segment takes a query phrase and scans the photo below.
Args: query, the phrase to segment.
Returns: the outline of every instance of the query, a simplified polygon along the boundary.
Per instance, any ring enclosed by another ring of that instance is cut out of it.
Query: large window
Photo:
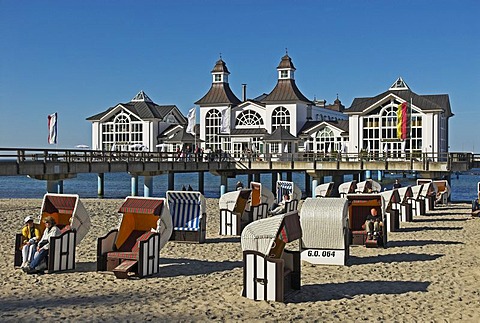
[[[326,127],[321,130],[317,132],[314,138],[314,146],[316,151],[319,152],[327,152],[325,153],[337,151],[341,149],[337,146],[342,143],[341,142],[341,138],[339,138],[340,142],[337,142],[333,132],[329,127]]]
[[[112,150],[119,151],[126,151],[131,150],[132,147],[136,145],[142,145],[143,141],[143,125],[141,121],[132,115],[127,114],[124,110],[105,122],[101,124],[102,135],[102,149],[108,151]]]
[[[290,113],[285,107],[281,106],[276,108],[275,108],[272,113],[272,132],[279,128],[280,126],[284,128],[288,131],[290,131]]]
[[[216,109],[211,109],[206,114],[205,126],[206,136],[205,148],[209,148],[214,151],[221,149],[221,143],[219,135],[221,126],[221,112]]]
[[[237,117],[236,124],[236,126],[262,126],[263,124],[263,120],[259,113],[255,111],[251,110],[245,110],[240,113]]]
[[[422,150],[422,118],[421,114],[413,110],[411,112],[411,131],[409,135],[410,138],[403,142],[397,138],[397,112],[398,106],[401,102],[394,100],[390,100],[379,107],[371,115],[363,116],[363,140],[361,149],[370,153],[374,156],[387,156],[391,158],[395,158],[406,157],[405,153],[411,151],[413,156],[419,155]]]

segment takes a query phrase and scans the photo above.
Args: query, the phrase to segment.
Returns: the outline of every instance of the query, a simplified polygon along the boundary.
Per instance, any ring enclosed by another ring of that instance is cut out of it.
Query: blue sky
[[[55,148],[47,143],[47,114],[59,112],[58,148],[71,148],[79,144],[91,145],[91,124],[85,119],[121,102],[128,102],[142,89],[158,104],[176,104],[184,114],[208,91],[211,84],[211,71],[220,53],[231,73],[229,80],[234,93],[241,98],[241,84],[246,82],[248,98],[270,92],[276,84],[276,67],[287,49],[297,70],[295,76],[300,90],[309,98],[325,99],[331,104],[338,94],[344,106],[349,107],[355,97],[367,97],[383,93],[400,75],[416,94],[449,94],[454,115],[450,120],[450,151],[480,151],[480,140],[478,136],[480,91],[480,1],[405,0],[401,1],[295,1],[274,0],[210,1],[153,1],[95,0],[34,1],[0,0],[0,112],[0,147],[28,147]]]

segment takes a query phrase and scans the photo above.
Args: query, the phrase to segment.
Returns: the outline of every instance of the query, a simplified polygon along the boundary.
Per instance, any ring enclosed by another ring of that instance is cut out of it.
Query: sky
[[[80,144],[91,145],[91,123],[85,119],[120,103],[128,102],[142,89],[158,105],[176,105],[185,115],[208,90],[212,83],[211,71],[220,55],[230,71],[229,84],[238,98],[242,97],[242,84],[247,84],[247,97],[252,98],[272,90],[277,82],[276,67],[287,50],[296,68],[295,78],[298,87],[308,99],[324,99],[330,104],[338,97],[348,109],[355,97],[370,97],[385,92],[400,76],[416,94],[448,94],[454,116],[449,120],[450,134],[449,139],[450,151],[480,151],[478,132],[480,116],[480,0],[405,0],[401,1],[283,0],[189,0],[162,1],[122,0],[23,0],[0,0],[0,148],[73,148]],[[47,115],[58,112],[58,145],[48,145]]]

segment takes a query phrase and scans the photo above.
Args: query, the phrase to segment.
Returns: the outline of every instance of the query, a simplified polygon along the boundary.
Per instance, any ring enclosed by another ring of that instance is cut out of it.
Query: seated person
[[[41,229],[39,225],[33,223],[33,216],[27,216],[24,221],[25,225],[22,229],[22,244],[23,242],[22,251],[22,263],[21,268],[28,266],[30,263],[36,250],[37,243],[41,237]]]
[[[381,217],[378,214],[377,210],[375,208],[371,208],[369,216],[368,214],[366,220],[365,224],[365,228],[367,232],[368,238],[370,241],[373,237],[377,237],[381,235],[381,232],[383,224]]]
[[[60,229],[56,225],[54,218],[50,216],[46,216],[43,220],[45,224],[45,230],[41,239],[38,243],[37,247],[37,251],[34,256],[29,266],[22,268],[26,273],[31,274],[36,273],[40,271],[40,265],[46,257],[48,253],[50,238],[56,236],[60,236]]]
[[[472,205],[472,216],[475,216],[480,217],[480,192],[479,195],[477,199],[473,200]]]
[[[276,215],[284,213],[285,211],[286,202],[290,200],[289,194],[284,194],[283,197],[282,201],[281,201],[271,210],[271,214],[274,215]]]

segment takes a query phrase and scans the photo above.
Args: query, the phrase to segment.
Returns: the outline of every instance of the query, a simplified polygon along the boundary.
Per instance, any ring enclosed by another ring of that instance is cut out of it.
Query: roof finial
[[[222,53],[221,52],[219,53],[220,59],[222,59]]]
[[[286,54],[287,56],[288,54],[288,48],[287,47],[285,48]]]
[[[338,92],[336,95],[337,101],[338,99]]]

